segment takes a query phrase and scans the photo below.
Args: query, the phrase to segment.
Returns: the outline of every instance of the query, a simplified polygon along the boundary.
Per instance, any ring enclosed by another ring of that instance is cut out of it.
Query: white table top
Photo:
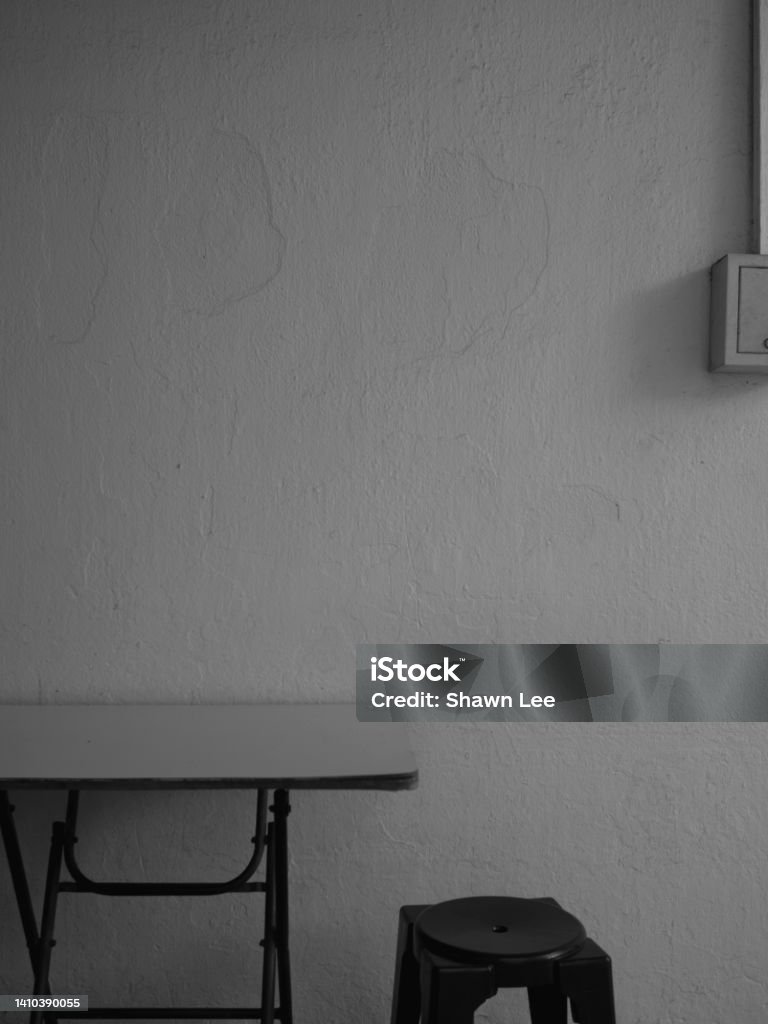
[[[239,705],[0,705],[0,789],[41,788],[105,789],[184,788],[409,789],[417,784],[417,769],[401,726],[393,723],[359,723],[354,704]]]

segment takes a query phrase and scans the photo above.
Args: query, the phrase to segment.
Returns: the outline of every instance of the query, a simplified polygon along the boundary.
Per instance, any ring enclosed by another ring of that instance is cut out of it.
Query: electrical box
[[[710,370],[720,372],[768,373],[768,255],[728,254],[712,267],[711,303]]]

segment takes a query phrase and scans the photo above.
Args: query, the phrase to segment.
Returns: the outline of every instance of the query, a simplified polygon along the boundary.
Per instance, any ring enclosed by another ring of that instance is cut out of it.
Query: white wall
[[[745,251],[750,236],[749,7],[747,0],[556,0],[407,2],[188,0],[4,0],[0,7],[0,197],[3,231],[0,433],[2,468],[2,702],[350,700],[356,642],[762,642],[765,638],[767,390],[758,379],[707,374],[708,266],[725,251]],[[294,796],[292,816],[296,1001],[302,1022],[386,1020],[397,905],[487,891],[561,897],[613,954],[621,1024],[763,1023],[766,998],[764,860],[768,849],[764,733],[762,726],[424,726],[410,728],[423,779],[415,794]],[[62,903],[53,976],[99,1000],[188,1002],[246,998],[244,972],[258,966],[258,900],[172,902],[162,910],[89,898]],[[93,797],[86,807],[81,857],[94,870],[157,877],[236,868],[249,846],[248,798],[157,795],[150,799]],[[22,991],[30,981],[6,871],[0,866],[0,991]],[[24,844],[40,843],[57,798],[45,795],[19,814]],[[486,1006],[478,1019],[500,1023],[510,998]]]

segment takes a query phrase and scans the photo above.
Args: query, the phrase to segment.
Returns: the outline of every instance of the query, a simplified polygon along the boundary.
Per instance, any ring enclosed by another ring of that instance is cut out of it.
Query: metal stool
[[[472,1024],[476,1009],[501,988],[527,987],[532,1024],[566,1024],[568,999],[575,1024],[616,1024],[610,957],[588,937],[582,924],[551,898],[527,899],[500,897],[463,898],[428,906],[405,906],[400,909],[397,956],[391,1024]]]

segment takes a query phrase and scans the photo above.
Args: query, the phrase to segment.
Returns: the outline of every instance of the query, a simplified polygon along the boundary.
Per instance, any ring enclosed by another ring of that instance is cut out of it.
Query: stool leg
[[[532,986],[527,989],[531,1020],[531,1024],[567,1024],[567,997],[554,986]]]
[[[570,998],[573,1019],[578,1024],[616,1024],[612,977],[611,960],[607,953],[591,940],[587,939],[578,952],[558,962],[558,977],[560,990]]]
[[[421,956],[420,978],[423,1010],[422,1024],[473,1024],[476,1009],[497,991],[492,967],[488,965],[467,965],[441,959],[425,952]]]
[[[427,904],[418,906],[405,906],[400,908],[399,919],[396,960],[391,1018],[391,1024],[418,1024],[421,1010],[421,1004],[418,962],[413,953],[413,926],[420,913],[427,908]]]

